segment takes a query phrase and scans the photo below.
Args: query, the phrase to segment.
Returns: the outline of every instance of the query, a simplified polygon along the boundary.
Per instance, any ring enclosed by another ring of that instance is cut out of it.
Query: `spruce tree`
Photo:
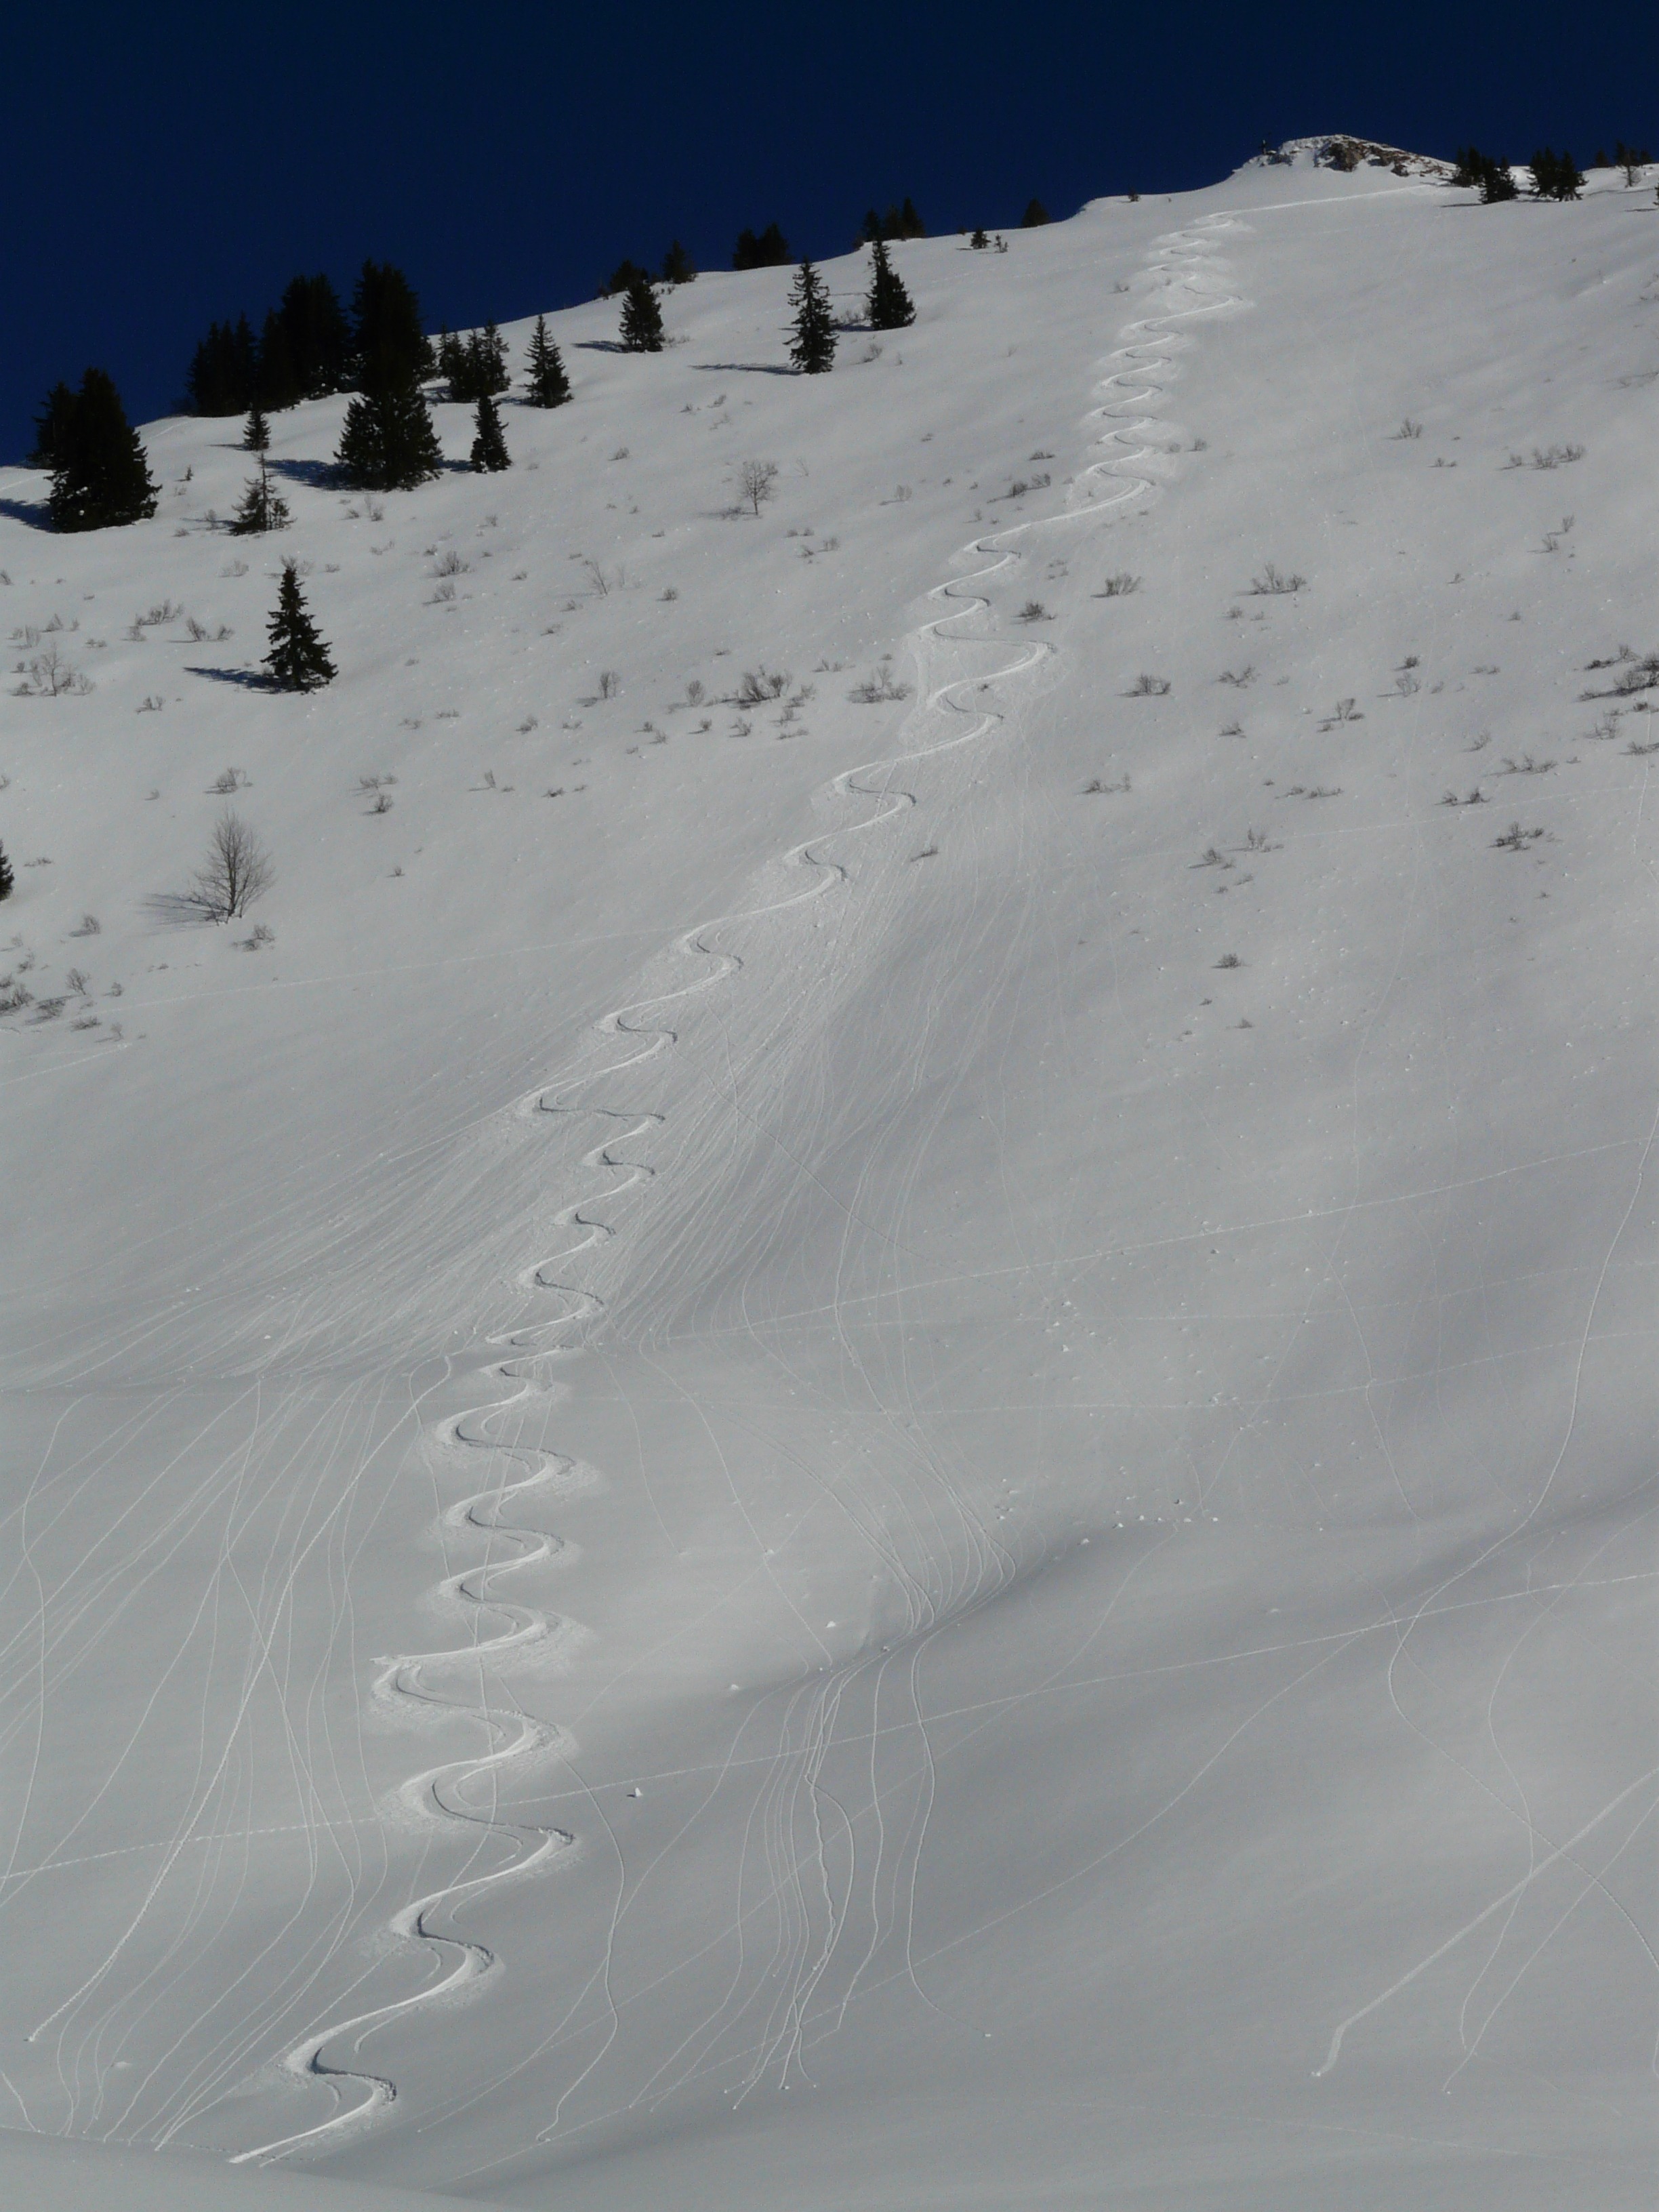
[[[915,311],[907,290],[896,271],[892,267],[885,243],[878,240],[872,246],[872,276],[866,304],[869,324],[873,330],[888,331],[907,326],[915,321]]]
[[[352,366],[359,388],[366,393],[404,386],[431,374],[434,364],[431,347],[422,329],[417,297],[404,274],[392,265],[366,260],[359,275],[352,301],[353,332]]]
[[[661,272],[662,282],[679,285],[695,281],[697,272],[696,265],[680,240],[674,239],[665,255]]]
[[[746,229],[740,234],[733,251],[732,267],[738,271],[772,266],[787,265],[791,259],[788,243],[775,220],[757,238],[752,230]]]
[[[69,449],[76,402],[76,395],[67,384],[60,380],[48,393],[40,413],[33,417],[36,436],[35,447],[28,457],[27,465],[49,470],[56,468]]]
[[[638,274],[627,285],[620,326],[621,341],[624,350],[653,352],[663,349],[664,336],[661,312],[648,278]]]
[[[295,276],[285,289],[277,315],[283,335],[283,346],[295,398],[322,397],[341,389],[345,380],[351,343],[350,328],[334,289],[325,274],[311,277]],[[291,404],[266,392],[267,404]]]
[[[529,348],[526,364],[529,404],[546,409],[564,404],[571,396],[570,384],[557,347],[548,337],[544,317],[538,315]]]
[[[423,394],[413,379],[354,398],[348,407],[336,459],[348,484],[368,490],[410,489],[441,473],[442,455]]]
[[[333,679],[337,672],[308,611],[301,588],[295,563],[288,560],[283,565],[277,605],[269,624],[270,649],[265,660],[275,688],[300,693],[320,688]]]
[[[267,416],[261,404],[256,399],[249,413],[243,436],[243,446],[245,450],[262,454],[268,450],[270,444],[270,428]]]
[[[511,458],[506,446],[495,398],[488,392],[479,394],[477,404],[477,434],[471,452],[471,466],[475,472],[497,472],[511,466]]]
[[[1029,202],[1022,221],[1022,228],[1034,228],[1047,225],[1050,221],[1049,215],[1039,199],[1034,198]]]
[[[497,326],[491,321],[470,335],[466,348],[467,370],[471,388],[467,396],[471,399],[485,396],[494,397],[507,390],[512,380],[506,365],[506,344]]]
[[[84,374],[54,463],[49,505],[54,528],[69,532],[124,525],[155,515],[160,489],[149,477],[145,449],[129,423],[116,386],[105,371],[89,368]]]
[[[809,260],[802,259],[789,300],[795,312],[792,326],[791,362],[800,374],[827,373],[833,365],[836,338],[824,283]]]
[[[3,845],[0,845],[0,902],[9,896],[15,886],[15,876],[12,866]]]
[[[988,240],[986,233],[982,227],[975,228],[970,239],[970,246],[975,251],[985,251],[988,246]]]
[[[273,309],[265,317],[259,343],[257,382],[258,402],[268,410],[280,410],[293,406],[305,394],[297,373],[290,331],[280,312]]]
[[[288,526],[291,518],[287,502],[270,485],[267,467],[261,453],[258,476],[249,480],[229,526],[232,534],[241,535],[260,534]]]
[[[468,396],[465,388],[467,379],[466,355],[463,341],[447,326],[441,331],[436,349],[436,368],[447,386],[449,398],[453,401],[463,400]]]

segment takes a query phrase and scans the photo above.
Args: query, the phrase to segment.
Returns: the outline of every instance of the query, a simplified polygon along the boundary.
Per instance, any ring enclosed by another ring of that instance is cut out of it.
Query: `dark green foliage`
[[[477,432],[471,453],[471,466],[475,472],[498,472],[512,465],[494,396],[481,392],[477,400]]]
[[[347,483],[358,489],[378,490],[411,489],[440,473],[443,459],[423,393],[412,377],[402,384],[386,386],[354,398],[348,408],[336,459]]]
[[[215,322],[196,349],[185,380],[190,411],[204,416],[221,416],[245,413],[255,394],[258,370],[258,347],[246,314],[240,314],[234,324]]]
[[[433,373],[433,350],[421,327],[418,299],[404,274],[392,264],[364,261],[352,299],[352,347],[350,367],[358,388],[366,394],[401,388]]]
[[[49,392],[40,410],[33,418],[36,433],[36,445],[28,458],[28,465],[46,469],[55,468],[61,455],[67,452],[76,397],[66,383],[60,381]]]
[[[441,339],[436,362],[447,382],[450,399],[469,404],[483,397],[497,395],[508,390],[511,380],[506,363],[506,344],[497,327],[491,322],[462,339],[446,331]]]
[[[1498,161],[1472,146],[1457,149],[1451,183],[1457,187],[1479,189],[1486,204],[1516,198],[1518,191],[1506,161]]]
[[[270,647],[265,663],[276,688],[302,693],[320,688],[333,679],[337,672],[306,605],[295,562],[284,562],[277,605],[269,623]]]
[[[828,372],[833,365],[836,337],[824,283],[809,260],[802,260],[789,298],[794,311],[789,359],[799,372],[811,374]]]
[[[921,238],[928,234],[911,198],[907,195],[901,207],[890,203],[884,215],[878,216],[873,207],[866,211],[859,242],[862,244]]]
[[[663,349],[664,335],[661,313],[649,279],[641,274],[632,279],[626,289],[619,334],[624,350],[655,352]]]
[[[675,239],[665,254],[661,271],[661,281],[673,284],[683,284],[695,281],[697,272],[695,263],[680,240]]]
[[[915,311],[904,284],[891,264],[885,243],[878,240],[872,246],[872,275],[866,303],[869,323],[873,330],[888,331],[907,326],[915,321]]]
[[[1615,141],[1613,162],[1625,172],[1626,188],[1632,188],[1638,180],[1638,173],[1651,163],[1652,156],[1647,149],[1626,145],[1622,140]],[[1604,166],[1601,157],[1598,153],[1597,166]]]
[[[792,258],[788,244],[776,222],[773,221],[758,237],[748,228],[740,234],[733,251],[732,267],[738,271],[767,267],[788,265]]]
[[[980,251],[986,250],[988,245],[988,236],[983,228],[976,228],[970,238],[970,246],[974,250]]]
[[[88,368],[70,409],[52,427],[57,447],[49,502],[53,526],[60,531],[75,532],[124,525],[154,516],[160,489],[149,478],[145,450],[130,424],[113,381],[101,369]]]
[[[1531,161],[1534,197],[1564,201],[1577,199],[1584,179],[1568,150],[1558,156],[1547,146],[1534,152]]]
[[[0,902],[9,897],[15,888],[15,872],[3,845],[0,845]]]
[[[257,399],[250,410],[245,427],[242,443],[245,450],[262,454],[268,450],[270,444],[270,431],[268,417]]]
[[[291,519],[288,504],[270,485],[268,471],[262,455],[258,476],[249,480],[229,526],[232,534],[243,535],[262,534],[287,527]]]
[[[631,284],[638,281],[650,282],[649,272],[626,257],[612,272],[608,281],[599,288],[599,296],[610,298],[626,292]]]
[[[1048,212],[1039,199],[1034,198],[1029,202],[1022,219],[1022,228],[1036,228],[1048,224],[1051,219]]]
[[[548,409],[565,403],[571,396],[570,386],[558,348],[548,337],[544,318],[538,315],[526,357],[527,399],[532,405]]]
[[[342,306],[327,276],[295,276],[289,284],[273,319],[279,335],[273,348],[273,320],[268,318],[261,348],[262,393],[268,406],[281,406],[337,392],[345,384],[352,337]]]

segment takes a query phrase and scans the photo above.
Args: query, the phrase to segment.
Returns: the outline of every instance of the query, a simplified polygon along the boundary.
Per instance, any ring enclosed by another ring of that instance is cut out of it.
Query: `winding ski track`
[[[1006,720],[997,706],[977,708],[968,696],[1029,675],[1060,649],[1046,640],[1027,641],[1000,665],[932,679],[930,663],[951,648],[996,643],[994,605],[984,586],[1018,568],[1021,543],[1061,525],[1112,521],[1122,509],[1160,495],[1168,450],[1147,442],[1158,419],[1147,411],[1178,375],[1177,354],[1194,342],[1173,326],[1249,304],[1211,279],[1218,237],[1239,221],[1222,212],[1164,235],[1146,255],[1146,274],[1170,301],[1122,326],[1091,412],[1106,450],[1073,478],[1065,507],[976,537],[957,558],[978,562],[926,594],[941,607],[905,640],[922,680],[902,731],[951,717],[944,732],[835,776],[826,799],[874,802],[865,816],[789,847],[777,865],[809,880],[775,896],[699,922],[672,942],[672,957],[698,969],[684,981],[611,1010],[593,1032],[623,1048],[611,1059],[526,1093],[512,1109],[521,1117],[585,1115],[624,1126],[580,1157],[597,1180],[553,1218],[573,1238],[522,1270],[520,1287],[560,1301],[556,1315],[492,1340],[505,1353],[487,1370],[517,1388],[447,1419],[429,1433],[434,1453],[459,1463],[475,1451],[523,1472],[465,1495],[441,1516],[447,1535],[477,1534],[512,1553],[442,1578],[433,1596],[503,1623],[496,1632],[452,1649],[401,1654],[381,1661],[370,1695],[383,1709],[477,1722],[489,1747],[412,1772],[397,1793],[415,1820],[465,1831],[473,1849],[462,1873],[401,1906],[385,1925],[398,1947],[423,1947],[442,1970],[419,1991],[319,2026],[287,2052],[280,2065],[296,2085],[325,2084],[337,2108],[319,2122],[236,2153],[230,2163],[269,2163],[297,2154],[328,2153],[386,2121],[398,2099],[394,2078],[356,2063],[366,2039],[400,2021],[477,1994],[501,1967],[489,1947],[437,1923],[503,1885],[551,1869],[576,1842],[569,1832],[510,1820],[493,1803],[509,1771],[560,1753],[562,1733],[492,1695],[490,1677],[562,1632],[559,1618],[497,1592],[500,1579],[549,1563],[564,1548],[557,1537],[507,1517],[507,1507],[569,1472],[573,1462],[554,1450],[495,1442],[489,1428],[514,1407],[550,1395],[534,1370],[538,1358],[565,1349],[604,1319],[605,1299],[576,1279],[572,1263],[620,1233],[597,1212],[656,1179],[654,1167],[619,1152],[665,1122],[659,1111],[577,1100],[574,1095],[617,1081],[673,1049],[679,1036],[670,1015],[743,969],[743,958],[710,941],[720,929],[775,917],[834,892],[849,872],[825,847],[876,834],[918,803],[903,769],[975,743]],[[803,1959],[761,2042],[751,2075],[799,2050],[806,2008],[839,1936],[832,1934],[811,1960]],[[832,1701],[808,1719],[821,1765],[836,1722]],[[1013,1568],[993,1543],[985,1553],[994,1583]],[[434,1680],[471,1673],[477,1695],[459,1694]],[[503,1851],[504,1863],[472,1871],[480,1853]]]

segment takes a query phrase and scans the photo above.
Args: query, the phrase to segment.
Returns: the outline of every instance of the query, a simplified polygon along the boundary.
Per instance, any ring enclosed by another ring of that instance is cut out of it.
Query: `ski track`
[[[775,918],[833,893],[849,872],[823,848],[877,833],[918,803],[899,776],[904,768],[977,743],[1006,718],[963,696],[1031,674],[1058,650],[1035,640],[995,667],[927,680],[939,650],[996,643],[994,629],[960,627],[995,615],[981,586],[1018,568],[1020,540],[1073,523],[1110,523],[1121,510],[1159,496],[1161,451],[1146,441],[1188,339],[1171,326],[1249,304],[1212,283],[1216,240],[1240,222],[1224,212],[1165,235],[1146,256],[1148,277],[1189,297],[1124,325],[1092,411],[1107,451],[1079,473],[1061,510],[977,537],[959,557],[981,561],[927,594],[946,608],[910,632],[905,644],[924,679],[902,729],[949,715],[964,725],[834,777],[826,798],[875,802],[864,818],[796,843],[776,865],[811,879],[775,897],[696,924],[672,942],[672,957],[701,969],[673,988],[627,1002],[599,1018],[593,1034],[623,1048],[602,1065],[537,1087],[512,1109],[521,1117],[587,1115],[623,1126],[580,1158],[597,1180],[553,1218],[574,1238],[521,1271],[520,1287],[560,1301],[556,1316],[492,1340],[506,1352],[490,1371],[517,1389],[449,1419],[428,1433],[437,1461],[459,1464],[472,1451],[526,1471],[465,1495],[441,1516],[446,1534],[488,1538],[491,1557],[435,1584],[434,1597],[506,1624],[459,1647],[382,1660],[371,1697],[380,1707],[477,1722],[489,1747],[410,1774],[398,1794],[417,1820],[467,1832],[472,1854],[460,1875],[395,1910],[385,1927],[397,1948],[423,1948],[440,1971],[417,1992],[327,2021],[292,2046],[280,2063],[295,2086],[326,2085],[337,2108],[319,2122],[234,2154],[233,2165],[333,2151],[387,2120],[398,2100],[395,2078],[353,2063],[369,2034],[482,1991],[500,1966],[490,1948],[436,1924],[503,1884],[551,1869],[577,1840],[573,1832],[508,1820],[492,1802],[509,1771],[568,1753],[561,1731],[491,1696],[490,1676],[559,1635],[562,1625],[536,1607],[499,1595],[498,1579],[550,1562],[562,1548],[559,1539],[506,1516],[516,1501],[569,1473],[573,1462],[556,1451],[493,1441],[489,1428],[514,1408],[552,1399],[536,1364],[599,1327],[606,1302],[573,1276],[570,1264],[620,1234],[597,1213],[656,1179],[657,1169],[618,1152],[665,1123],[661,1112],[571,1100],[672,1052],[679,1036],[667,1016],[744,969],[744,959],[709,941],[720,929]],[[971,1539],[968,1571],[943,1591],[927,1592],[890,1546],[881,1554],[909,1595],[907,1647],[830,1668],[794,1693],[780,1730],[782,1754],[750,1821],[765,1867],[763,1900],[778,1916],[767,2014],[753,2024],[739,2100],[770,2075],[784,2084],[799,2066],[809,2012],[848,1920],[830,1882],[836,1856],[823,1822],[843,1832],[844,1882],[852,1882],[854,1820],[819,1786],[847,1690],[863,1674],[872,1714],[895,1671],[927,1769],[932,1764],[916,1673],[927,1644],[947,1624],[1006,1587],[1016,1569],[1008,1552],[982,1528]],[[832,2007],[831,2031],[841,2024],[886,1932],[910,1920],[932,1784],[889,1848],[872,1729],[868,1808],[877,1834],[866,1950]],[[723,2006],[667,2056],[629,2102],[653,2105],[699,2075],[713,2038],[743,2024],[752,1995],[731,2014]],[[560,2132],[562,2109],[609,2049],[611,2035],[564,2090],[542,2142]],[[740,1950],[727,2001],[744,1980],[743,1941],[754,1905],[738,1915]],[[823,1893],[822,1932],[800,1886],[811,1875]],[[805,1863],[795,1837],[804,1806],[814,1845]],[[436,1684],[465,1673],[474,1679],[471,1698]],[[469,1871],[486,1850],[503,1863]],[[477,1785],[488,1784],[491,1805],[474,1802]],[[532,2057],[559,2043],[556,2027]]]

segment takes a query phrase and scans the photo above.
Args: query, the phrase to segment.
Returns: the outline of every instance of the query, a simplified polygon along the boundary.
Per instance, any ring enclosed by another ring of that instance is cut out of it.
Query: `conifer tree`
[[[311,277],[295,276],[285,289],[276,317],[282,333],[281,360],[273,366],[284,368],[291,384],[292,399],[278,399],[274,390],[265,390],[267,405],[289,404],[293,399],[320,397],[339,390],[345,381],[352,336],[337,294],[325,274]],[[265,368],[262,344],[262,370]]]
[[[284,561],[277,605],[269,623],[270,648],[265,659],[275,687],[300,693],[320,688],[333,679],[337,672],[311,617],[301,592],[296,566],[293,561]]]
[[[1022,220],[1022,228],[1034,228],[1047,225],[1050,221],[1049,215],[1039,199],[1033,198],[1029,203]]]
[[[748,228],[740,234],[733,252],[732,267],[738,271],[765,267],[787,265],[791,259],[788,243],[775,220],[758,237]]]
[[[282,410],[294,405],[304,395],[296,370],[290,331],[279,311],[273,309],[265,316],[259,343],[256,386],[258,404],[269,410]]]
[[[472,331],[467,343],[468,374],[473,387],[468,397],[495,396],[509,389],[511,380],[506,363],[506,344],[497,326],[489,320],[481,331]]]
[[[287,527],[291,519],[288,504],[270,484],[267,467],[261,452],[258,476],[248,481],[243,496],[234,511],[229,527],[233,535],[259,534]]]
[[[3,845],[0,845],[0,902],[9,896],[15,886],[15,875],[12,866]]]
[[[76,401],[75,392],[61,380],[48,393],[40,411],[33,418],[37,441],[27,465],[47,470],[56,468],[61,457],[67,453]]]
[[[464,342],[446,325],[441,332],[436,349],[436,365],[439,374],[444,380],[451,401],[465,398],[466,362]]]
[[[665,255],[661,272],[662,282],[678,285],[695,281],[697,272],[695,264],[679,240],[674,239]]]
[[[67,415],[54,464],[49,505],[54,528],[74,532],[124,525],[155,515],[160,489],[149,477],[145,449],[128,421],[116,386],[106,372],[90,368],[85,372],[70,414]]]
[[[872,276],[866,304],[869,324],[873,330],[888,331],[907,326],[915,321],[915,311],[907,290],[896,271],[892,267],[885,243],[878,240],[872,246]]]
[[[432,349],[422,329],[417,297],[404,274],[392,265],[366,260],[359,275],[352,301],[352,367],[360,389],[366,393],[414,382],[431,374],[434,366]]]
[[[270,428],[267,416],[259,401],[256,399],[249,413],[242,441],[245,450],[262,454],[270,448]]]
[[[655,352],[663,349],[664,335],[661,312],[648,278],[638,274],[627,285],[620,326],[620,337],[624,350]]]
[[[988,240],[986,233],[982,227],[975,228],[970,239],[970,246],[975,251],[985,251],[988,246]]]
[[[526,364],[529,404],[546,409],[563,404],[571,397],[570,385],[557,347],[548,337],[544,317],[538,315],[529,348]]]
[[[800,374],[827,373],[833,365],[836,338],[827,294],[822,279],[808,259],[802,259],[789,300],[795,312],[792,326],[791,362]]]
[[[471,452],[471,466],[475,472],[498,472],[511,465],[494,396],[487,392],[479,394],[477,404],[477,433]]]
[[[380,490],[411,489],[441,473],[442,456],[424,395],[411,378],[353,398],[348,407],[336,459],[348,483],[358,489]]]

